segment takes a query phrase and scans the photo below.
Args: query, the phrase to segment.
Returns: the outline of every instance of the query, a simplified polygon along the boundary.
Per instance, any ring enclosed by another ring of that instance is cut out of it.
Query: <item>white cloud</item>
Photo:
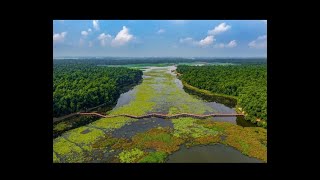
[[[99,35],[98,39],[101,40],[108,38],[111,38],[111,35],[103,33]]]
[[[93,26],[95,30],[99,30],[100,29],[99,24],[99,20],[93,20]]]
[[[101,45],[104,46],[105,46],[108,40],[112,38],[112,36],[108,34],[103,33],[98,36],[98,40],[100,40]]]
[[[208,36],[205,38],[199,41],[198,44],[200,46],[207,46],[211,44],[215,41],[214,36],[210,35],[211,36]]]
[[[226,46],[227,47],[232,48],[237,46],[237,44],[236,40],[233,40],[229,42]]]
[[[215,41],[214,36],[212,36],[210,35],[199,41],[197,41],[190,37],[185,38],[181,39],[180,38],[180,43],[182,43],[194,45],[203,46],[201,47],[207,46],[211,44]]]
[[[67,34],[67,32],[63,32],[59,34],[59,33],[54,34],[53,36],[53,40],[54,44],[56,42],[63,42]]]
[[[208,34],[211,35],[216,35],[226,31],[230,29],[231,27],[232,26],[225,24],[227,23],[222,23],[220,24],[213,29],[208,31]]]
[[[160,29],[156,32],[159,34],[164,33],[166,31],[164,29]]]
[[[180,43],[183,43],[195,45],[203,47],[209,46],[209,45],[213,44],[216,39],[215,40],[215,35],[219,34],[228,30],[232,27],[231,26],[226,24],[227,23],[221,23],[213,29],[208,31],[208,33],[209,35],[199,41],[194,40],[190,37],[184,38],[185,39],[180,39]],[[215,47],[219,47],[221,48],[226,47],[231,48],[237,46],[237,44],[235,40],[234,40],[232,41],[231,41],[227,44],[226,45],[222,43],[218,45],[215,45]]]
[[[191,37],[187,37],[187,38],[180,39],[180,43],[193,43],[193,39]]]
[[[87,31],[81,31],[81,35],[83,35],[85,37],[89,35],[90,32],[91,34],[92,30],[90,27]]]
[[[251,41],[248,45],[250,48],[259,48],[257,49],[266,48],[267,46],[267,35],[262,35],[264,36],[260,36],[255,40]]]
[[[262,35],[264,36],[260,36],[256,39],[259,40],[266,40],[267,39],[267,35]]]
[[[237,46],[237,44],[236,40],[233,40],[231,41],[227,44],[221,43],[214,46],[217,48],[232,48]]]
[[[111,44],[113,46],[121,46],[131,41],[134,37],[133,35],[129,33],[129,29],[124,26],[123,27],[123,28],[116,36],[112,41]]]
[[[83,31],[82,30],[81,35],[86,36],[88,35],[88,32],[87,31]]]
[[[214,38],[215,36],[216,35],[226,31],[230,29],[231,27],[232,26],[225,24],[227,23],[221,23],[213,29],[212,30],[208,30],[208,36],[207,36],[203,39],[199,41],[194,40],[190,37],[184,38],[185,39],[180,39],[180,43],[183,43],[197,45],[203,47],[209,46],[209,45],[213,44],[216,39]],[[221,47],[219,48],[228,47],[234,47],[238,45],[234,39],[233,41],[231,41],[226,45],[222,43],[218,45],[215,45],[215,47]]]

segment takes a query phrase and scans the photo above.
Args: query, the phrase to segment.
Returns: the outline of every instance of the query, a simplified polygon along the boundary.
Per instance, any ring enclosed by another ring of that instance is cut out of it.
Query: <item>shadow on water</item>
[[[237,125],[244,127],[258,127],[257,124],[251,123],[251,122],[246,120],[242,117],[237,117],[236,121]]]
[[[181,146],[180,150],[174,153],[168,157],[167,163],[262,163],[264,162],[258,159],[249,157],[243,154],[239,151],[229,146],[228,146],[221,144],[214,144],[216,145],[197,146],[186,148],[185,146]]]
[[[184,86],[183,88],[185,92],[186,92],[190,95],[198,99],[205,101],[205,102],[208,106],[212,107],[220,113],[232,113],[230,114],[236,113],[235,109],[234,108],[237,103],[236,99],[219,96],[213,96],[204,94],[190,89]],[[242,117],[215,117],[214,120],[219,121],[229,122],[244,127],[257,127],[257,125],[246,120]],[[206,112],[206,114],[207,114],[211,112]]]
[[[209,95],[211,96],[198,92],[197,92],[187,88],[184,86],[183,88],[187,93],[195,96],[204,100],[208,102],[214,102],[222,104],[230,108],[234,108],[236,106],[237,102],[235,99],[231,98],[230,98],[219,96]]]
[[[133,89],[130,90],[124,93],[122,93],[118,99],[117,103],[114,108],[117,108],[130,103],[130,102],[134,97],[134,95],[136,91],[137,90],[133,88]]]

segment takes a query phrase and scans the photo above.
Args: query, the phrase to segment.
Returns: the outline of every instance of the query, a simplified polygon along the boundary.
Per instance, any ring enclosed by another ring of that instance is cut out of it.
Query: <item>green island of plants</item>
[[[123,163],[131,163],[135,162],[141,158],[144,154],[144,152],[139,149],[135,148],[131,150],[126,150],[122,151],[119,155],[120,162]]]
[[[54,139],[53,146],[54,152],[64,159],[63,162],[69,162],[73,163],[78,162],[83,162],[85,159],[82,149],[73,143],[70,142],[66,140],[62,137],[57,137],[59,138]]]
[[[167,156],[168,155],[164,152],[152,152],[150,153],[138,161],[140,163],[164,163]]]
[[[132,139],[133,146],[143,149],[152,149],[163,152],[170,153],[177,151],[179,149],[179,145],[181,145],[184,141],[180,138],[173,136],[171,132],[170,134],[170,129],[166,128],[153,128],[155,129],[151,129],[144,133],[139,133],[135,135]]]

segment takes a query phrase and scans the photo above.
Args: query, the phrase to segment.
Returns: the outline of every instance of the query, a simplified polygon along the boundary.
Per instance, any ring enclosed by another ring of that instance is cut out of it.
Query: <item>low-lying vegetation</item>
[[[151,129],[144,133],[140,133],[136,135],[132,138],[133,145],[140,148],[145,149],[152,149],[163,152],[170,153],[171,153],[178,150],[180,145],[183,143],[183,139],[174,136],[170,133],[170,129],[166,128],[167,129],[161,128],[154,128],[156,129]]]
[[[251,127],[245,128],[226,122],[215,122],[213,118],[203,119],[201,120],[188,117],[169,120],[173,122],[173,128],[152,128],[134,135],[132,138],[117,138],[112,136],[113,131],[116,131],[125,125],[138,120],[125,117],[117,117],[113,118],[102,118],[85,126],[70,130],[64,133],[59,137],[53,140],[53,156],[54,162],[91,162],[94,160],[102,162],[143,163],[165,162],[167,157],[178,150],[184,143],[188,146],[205,145],[220,143],[234,147],[243,153],[256,158],[267,161],[267,142],[266,129],[259,127]],[[143,80],[143,83],[136,87],[134,97],[129,103],[120,107],[114,109],[108,114],[112,115],[119,114],[124,114],[143,115],[152,112],[161,108],[165,112],[174,113],[189,113],[202,114],[206,112],[210,112],[215,113],[214,109],[206,105],[200,100],[190,96],[175,84],[175,79],[173,75],[166,73],[166,69],[157,69],[157,70],[146,72],[149,77]],[[55,128],[64,128],[65,124],[62,123],[60,127]]]
[[[152,152],[150,153],[138,161],[140,163],[164,163],[167,156],[167,153],[163,152]]]
[[[139,149],[135,148],[131,150],[126,150],[122,151],[119,155],[120,162],[123,163],[131,163],[135,162],[141,158],[144,154],[144,152]]]

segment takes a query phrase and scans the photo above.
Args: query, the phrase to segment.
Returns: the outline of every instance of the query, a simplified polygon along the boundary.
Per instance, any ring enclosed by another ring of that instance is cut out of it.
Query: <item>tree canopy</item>
[[[54,64],[53,69],[53,116],[57,117],[82,110],[86,108],[90,108],[105,103],[108,105],[114,104],[117,100],[122,90],[125,86],[139,82],[142,78],[142,71],[138,70],[121,67],[108,67],[94,66],[86,64],[71,64],[65,63],[63,64]]]
[[[189,84],[198,88],[208,90],[212,92],[236,96],[238,100],[238,104],[247,114],[246,118],[254,122],[256,121],[256,117],[267,122],[267,64],[254,65],[250,65],[240,65],[218,66],[186,66],[182,65],[178,66],[177,71],[182,74],[182,80]]]

